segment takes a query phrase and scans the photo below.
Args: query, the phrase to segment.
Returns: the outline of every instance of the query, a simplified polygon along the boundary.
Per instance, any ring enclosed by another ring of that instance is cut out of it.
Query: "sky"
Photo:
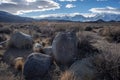
[[[78,14],[82,14],[84,16],[94,16],[96,14],[106,13],[111,14],[120,14],[120,0],[0,0],[0,11],[5,11],[13,14],[16,15],[27,17],[38,18],[42,18],[50,16],[62,16],[66,15],[73,16]]]

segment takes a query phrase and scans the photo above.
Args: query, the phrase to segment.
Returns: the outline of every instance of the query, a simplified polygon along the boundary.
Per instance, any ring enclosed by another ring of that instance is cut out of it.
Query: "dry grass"
[[[23,69],[24,63],[24,59],[21,57],[17,57],[14,61],[14,68],[19,71],[22,71]]]
[[[120,27],[118,26],[114,26],[112,27],[106,27],[100,30],[99,33],[100,35],[106,37],[106,39],[110,42],[120,43]]]
[[[94,38],[92,36],[88,34],[84,34],[84,32],[79,32],[77,35],[79,39],[78,42],[78,55],[79,59],[91,56],[95,55],[97,53],[98,53],[97,47],[96,49],[95,47],[91,45],[91,40]]]
[[[120,27],[115,27],[117,28],[111,28],[111,30],[109,36],[111,40],[111,41],[115,42],[120,43]]]
[[[105,27],[99,30],[99,35],[104,36],[108,36],[110,33],[110,27]]]
[[[114,44],[110,45],[112,46],[109,45],[108,47],[108,45],[103,47],[100,55],[96,56],[94,60],[93,61],[95,64],[95,66],[98,71],[98,78],[102,80],[120,80],[120,75],[119,77],[120,73],[120,48],[119,50],[120,46],[120,45],[116,44],[118,45]]]
[[[99,27],[115,27],[113,28],[107,28],[103,33],[101,30],[101,32],[104,36],[101,37],[109,37],[108,39],[114,42],[120,42],[120,28],[118,27],[116,28],[115,26],[119,26],[120,24],[119,22],[113,23],[88,23],[70,22],[51,22],[45,21],[43,22],[23,23],[0,23],[2,26],[6,26],[6,28],[3,28],[1,34],[5,33],[8,37],[7,39],[9,39],[10,35],[12,34],[11,29],[14,33],[14,31],[21,31],[27,34],[29,34],[34,38],[34,42],[38,40],[41,42],[44,42],[45,46],[51,45],[52,41],[54,38],[56,34],[56,33],[64,31],[73,31],[77,33],[79,32],[79,31],[83,33],[78,35],[79,39],[79,43],[78,45],[79,51],[78,58],[88,57],[89,55],[93,55],[92,56],[97,52],[96,48],[91,45],[91,38],[92,40],[91,34],[89,35],[85,35],[84,32],[85,28],[88,27],[87,31],[92,32],[91,29],[97,29],[99,32]],[[120,55],[119,51],[120,45],[119,47],[118,44],[116,46],[112,45],[112,46],[103,47],[101,54],[102,55],[97,56],[94,60],[95,65],[97,70],[98,70],[98,78],[102,80],[120,80],[120,76],[119,78],[120,72]],[[52,65],[50,70],[49,71],[42,80],[78,80],[74,75],[74,73],[67,71],[63,72],[54,65]],[[20,80],[20,76],[18,71],[18,75],[13,74],[14,71],[15,73],[15,69],[12,69],[12,72],[8,65],[2,62],[0,64],[0,80]],[[3,53],[1,49],[0,51],[0,54],[3,55],[4,51]],[[15,55],[17,55],[16,53]],[[94,27],[96,28],[93,28]],[[6,32],[3,32],[4,31]],[[17,50],[16,51],[17,53]]]
[[[79,80],[77,79],[76,78],[74,75],[75,74],[69,71],[65,71],[65,72],[61,74],[61,76],[60,80]]]
[[[0,62],[0,80],[20,80],[16,78],[18,77],[14,77],[16,76],[9,70],[9,66],[6,64],[2,62]]]

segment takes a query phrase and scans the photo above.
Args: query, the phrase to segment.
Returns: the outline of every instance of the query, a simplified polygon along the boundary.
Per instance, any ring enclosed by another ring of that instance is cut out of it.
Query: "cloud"
[[[57,14],[48,14],[37,16],[32,16],[32,18],[42,18],[55,17],[63,17],[67,16],[72,17],[76,15],[79,15],[81,13],[59,13]]]
[[[72,8],[76,7],[76,6],[72,4],[68,4],[64,7],[68,8]]]
[[[0,4],[5,3],[16,4],[18,3],[13,2],[10,0],[1,0],[0,3]]]
[[[58,0],[62,2],[66,1],[71,2],[76,1],[78,0]]]
[[[93,17],[97,15],[96,13],[81,13],[82,16],[87,17]]]
[[[108,6],[104,8],[92,8],[88,11],[91,11],[93,13],[105,13],[116,14],[120,14],[120,8],[116,8]]]
[[[75,12],[77,13],[64,13],[52,14],[48,14],[36,16],[30,16],[33,18],[39,18],[40,19],[49,18],[53,17],[51,18],[55,18],[60,17],[58,18],[67,17],[73,17],[77,15],[81,15],[87,18],[88,17],[93,17],[97,15],[94,13],[81,13]]]
[[[53,10],[61,8],[60,7],[59,3],[54,2],[56,1],[50,0],[4,0],[0,1],[0,9],[1,11],[5,11],[15,14],[21,14],[31,12],[40,11]]]

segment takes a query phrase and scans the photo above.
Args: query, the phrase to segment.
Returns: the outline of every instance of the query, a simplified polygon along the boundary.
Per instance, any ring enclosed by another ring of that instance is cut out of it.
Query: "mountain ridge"
[[[120,14],[97,14],[94,16],[90,17],[86,17],[80,14],[79,14],[72,16],[67,15],[61,16],[56,16],[58,17],[54,16],[51,16],[43,18],[40,18],[36,19],[38,18],[34,19],[36,18],[23,17],[16,15],[11,14],[7,12],[1,11],[0,12],[0,22],[25,22],[40,21],[45,21],[43,20],[50,21],[64,21],[62,22],[66,21],[64,22],[68,21],[72,21],[85,22],[92,22],[97,21],[101,22],[98,20],[102,20],[106,22],[113,21],[111,22],[120,21]]]
[[[66,16],[58,17],[51,16],[53,17],[49,16],[51,17],[40,18],[42,19],[46,19],[51,20],[49,19],[54,20],[65,20],[78,21],[84,22],[95,21],[102,19],[104,21],[113,21],[111,20],[116,21],[120,21],[120,14],[98,14],[93,17],[85,17],[82,15],[68,16],[64,15]]]
[[[34,19],[26,17],[21,17],[17,15],[14,15],[4,11],[0,11],[0,22],[30,22],[34,21]]]

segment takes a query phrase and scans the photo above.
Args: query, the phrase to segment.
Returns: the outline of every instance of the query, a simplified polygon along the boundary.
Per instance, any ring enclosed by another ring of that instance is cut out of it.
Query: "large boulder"
[[[73,73],[74,73],[74,78],[75,76],[76,80],[97,80],[96,77],[96,75],[97,71],[93,65],[92,60],[91,58],[86,58],[82,60],[79,60],[73,63],[70,68],[69,71]]]
[[[14,48],[11,48],[7,49],[4,53],[3,57],[3,61],[7,63],[7,64],[14,65],[14,60],[18,57],[23,57],[23,58],[25,61],[27,57],[31,52],[32,54],[32,49],[20,49]]]
[[[56,61],[56,62],[61,64],[66,65],[72,62],[73,59],[77,52],[77,41],[76,34],[72,32],[61,32],[59,33],[58,33],[53,41],[52,45],[53,55]]]
[[[10,47],[14,47],[20,49],[25,49],[32,48],[33,42],[33,40],[31,36],[21,32],[17,32],[13,34],[10,39],[9,43]]]
[[[52,46],[47,46],[49,47],[44,47],[43,49],[43,53],[47,54],[48,55],[52,56],[53,52],[52,50]]]
[[[24,71],[23,69],[24,72],[23,73],[26,79],[27,80],[36,80],[37,79],[38,80],[42,78],[49,69],[52,61],[51,57],[47,55],[39,53],[33,53],[29,55],[24,65]]]

